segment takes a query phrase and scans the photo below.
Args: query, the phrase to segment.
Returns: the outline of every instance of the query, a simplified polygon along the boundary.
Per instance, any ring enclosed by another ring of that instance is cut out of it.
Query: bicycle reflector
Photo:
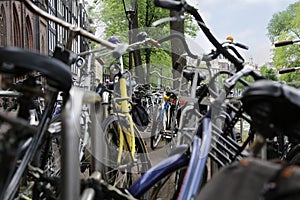
[[[120,71],[120,66],[117,64],[112,64],[110,67],[110,72],[115,75],[119,73]]]
[[[78,67],[80,69],[84,67],[86,62],[85,63],[85,59],[81,57],[78,57],[76,60],[75,65],[76,63],[76,67]]]
[[[179,100],[179,104],[182,105],[186,104],[185,103],[185,101],[183,100]]]

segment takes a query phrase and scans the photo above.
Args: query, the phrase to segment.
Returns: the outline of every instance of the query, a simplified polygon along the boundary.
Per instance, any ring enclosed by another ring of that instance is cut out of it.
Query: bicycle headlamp
[[[119,73],[120,71],[120,66],[117,64],[112,64],[110,67],[110,72],[115,75]]]

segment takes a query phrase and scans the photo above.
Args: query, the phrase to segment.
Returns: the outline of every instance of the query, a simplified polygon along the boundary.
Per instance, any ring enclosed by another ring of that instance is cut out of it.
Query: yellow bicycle
[[[103,155],[101,159],[103,164],[102,173],[102,177],[109,183],[117,187],[127,188],[145,172],[150,169],[151,165],[146,146],[142,137],[138,129],[134,123],[130,112],[131,110],[131,94],[132,90],[131,81],[131,76],[130,72],[124,69],[122,56],[120,56],[118,64],[112,64],[110,71],[115,73],[113,84],[114,89],[111,93],[111,101],[110,99],[111,107],[113,112],[102,122],[103,134]],[[142,44],[148,41],[153,42],[153,40],[149,38],[145,38],[144,40],[131,45],[131,47]]]

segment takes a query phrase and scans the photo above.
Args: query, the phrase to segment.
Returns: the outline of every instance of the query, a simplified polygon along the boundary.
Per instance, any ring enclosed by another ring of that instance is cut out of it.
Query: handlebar
[[[280,47],[296,43],[300,42],[300,39],[296,39],[298,40],[288,40],[277,42],[273,45],[275,45],[275,47]],[[279,74],[283,74],[293,72],[299,70],[300,70],[300,67],[296,67],[292,68],[288,68],[282,69],[279,70]]]
[[[183,1],[166,0],[165,0],[154,0],[155,7],[156,6],[163,8],[177,11],[181,11],[183,7],[185,4],[185,2]]]
[[[150,75],[157,74],[159,77],[164,79],[173,81],[180,80],[180,78],[175,78],[175,79],[167,77],[162,75],[157,71],[154,71],[150,72]]]
[[[275,47],[279,47],[288,45],[300,42],[299,38],[298,40],[288,40],[277,42],[273,45],[275,45]]]
[[[232,44],[238,47],[243,49],[248,50],[249,48],[247,45],[237,42],[230,41],[227,41],[222,43],[223,44],[227,43]]]
[[[176,38],[180,39],[181,43],[182,42],[184,49],[187,53],[189,57],[196,59],[197,59],[200,57],[198,56],[197,55],[192,53],[189,48],[187,43],[186,42],[186,41],[183,36],[184,35],[182,35],[178,33],[173,33],[173,34],[166,37],[158,40],[159,43],[161,43],[165,42],[174,38]]]
[[[124,54],[130,48],[135,46],[133,45],[138,45],[142,43],[148,42],[152,44],[154,46],[158,48],[160,48],[160,44],[156,41],[153,39],[149,38],[145,38],[145,41],[144,41],[130,45],[122,43],[120,44],[115,44],[106,40],[99,38],[87,31],[83,29],[65,21],[58,18],[42,10],[37,6],[30,0],[22,0],[27,8],[38,15],[63,27],[73,32],[99,44],[114,51],[107,53],[108,54],[112,53],[112,55],[116,58],[117,58]],[[88,52],[83,52],[82,55],[86,55],[91,53],[95,53],[94,51],[90,51]],[[105,49],[98,49],[100,50],[95,50],[97,51],[101,51]]]
[[[293,68],[288,68],[279,70],[279,74],[283,74],[293,72],[299,70],[300,70],[300,67],[295,67]]]
[[[180,1],[168,0],[155,0],[154,2],[156,6],[168,9],[179,11],[183,9],[194,17],[202,31],[206,36],[209,41],[214,45],[218,52],[219,52],[224,55],[227,59],[235,65],[237,70],[238,71],[242,69],[244,65],[244,60],[242,60],[229,52],[226,48],[222,46],[210,31],[210,30],[206,25],[204,21],[198,12],[198,10],[191,6],[187,4],[184,0]]]
[[[117,58],[124,54],[124,52],[129,51],[133,51],[137,48],[139,48],[139,46],[148,42],[154,46],[158,48],[160,48],[160,43],[157,41],[151,38],[148,37],[144,39],[144,40],[133,43],[129,45],[130,44],[123,43],[119,43],[113,51],[112,53],[115,58]]]
[[[229,78],[225,80],[224,85],[227,91],[230,91],[240,79],[244,76],[250,75],[254,70],[254,68],[253,67],[249,65],[245,65],[245,67],[241,70],[238,72],[234,74]]]
[[[176,38],[180,39],[186,52],[187,52],[188,56],[192,57],[190,58],[198,59],[198,56],[192,53],[189,48],[184,37],[182,37],[184,36],[178,33],[174,33],[174,34],[168,36],[164,38],[158,40],[159,43],[162,43],[166,41],[170,40],[174,38]]]

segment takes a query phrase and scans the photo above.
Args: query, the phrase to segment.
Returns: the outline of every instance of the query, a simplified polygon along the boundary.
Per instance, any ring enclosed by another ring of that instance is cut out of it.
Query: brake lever
[[[241,43],[236,42],[232,43],[236,46],[246,50],[250,49],[249,48],[248,46]]]

